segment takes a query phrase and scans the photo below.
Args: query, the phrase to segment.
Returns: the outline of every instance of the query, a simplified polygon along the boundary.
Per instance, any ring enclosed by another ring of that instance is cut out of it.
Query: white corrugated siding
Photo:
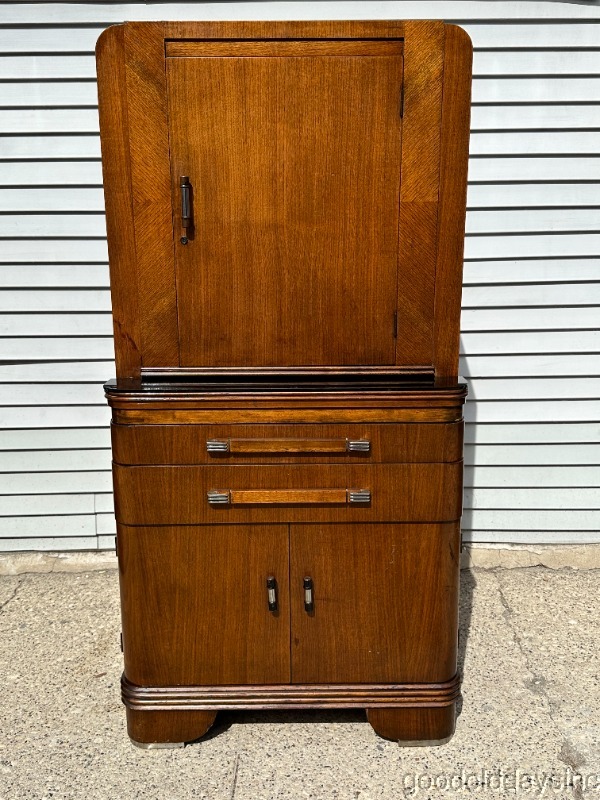
[[[182,3],[26,3],[0,4],[0,401],[0,550],[105,548],[112,546],[113,528],[108,420],[101,383],[113,374],[109,296],[93,49],[98,35],[109,23],[145,19],[439,18],[460,23],[469,31],[475,46],[472,127],[461,368],[470,385],[466,439],[465,539],[477,542],[600,542],[600,311],[600,9],[592,5],[554,2],[453,2]]]

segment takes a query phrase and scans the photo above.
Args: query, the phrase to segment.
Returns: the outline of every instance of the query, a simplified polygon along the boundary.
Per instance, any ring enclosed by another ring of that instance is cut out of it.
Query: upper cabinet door
[[[402,40],[167,42],[167,91],[175,249],[175,265],[181,366],[312,366],[393,365],[396,359],[395,316],[397,304],[403,62]],[[183,245],[181,176],[189,177],[192,226],[187,229],[188,243]]]

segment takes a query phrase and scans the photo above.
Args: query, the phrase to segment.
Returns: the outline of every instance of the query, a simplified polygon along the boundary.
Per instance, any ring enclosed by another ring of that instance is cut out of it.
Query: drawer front
[[[218,465],[211,467],[125,466],[114,464],[115,501],[117,521],[127,525],[304,522],[373,522],[377,521],[436,522],[457,520],[461,515],[462,493],[462,461],[444,464],[314,465],[267,465],[259,467]]]
[[[116,463],[147,465],[286,463],[331,463],[352,464],[398,462],[435,462],[456,461],[462,458],[463,421],[452,423],[277,425],[112,425],[113,458]]]

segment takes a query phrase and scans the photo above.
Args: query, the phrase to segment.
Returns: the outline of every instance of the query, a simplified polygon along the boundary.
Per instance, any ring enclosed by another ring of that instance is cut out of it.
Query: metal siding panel
[[[475,46],[470,178],[461,368],[470,379],[472,393],[466,408],[466,542],[598,542],[597,455],[600,438],[598,382],[600,341],[594,322],[599,306],[598,218],[600,170],[596,128],[600,127],[600,36],[600,8],[561,3],[440,2],[371,4],[359,2],[303,3],[14,4],[2,6],[3,21],[17,26],[0,30],[2,81],[0,88],[0,185],[8,187],[0,199],[1,286],[0,359],[14,363],[0,365],[0,402],[11,403],[1,411],[0,462],[11,472],[3,474],[0,514],[6,520],[0,551],[112,548],[114,524],[108,422],[100,383],[114,372],[109,312],[107,253],[104,229],[93,48],[105,25],[126,19],[347,18],[388,17],[463,20]],[[560,58],[560,48],[569,48],[568,57]]]

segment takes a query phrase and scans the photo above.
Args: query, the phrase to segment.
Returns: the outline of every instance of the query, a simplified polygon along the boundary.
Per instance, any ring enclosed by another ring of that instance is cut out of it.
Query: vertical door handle
[[[268,576],[266,581],[267,589],[268,607],[269,611],[274,612],[278,611],[277,596],[277,584],[276,579],[273,575]]]
[[[313,585],[313,581],[310,576],[306,576],[303,580],[304,598],[304,604],[305,610],[308,614],[314,610]]]
[[[180,179],[181,201],[181,225],[183,229],[183,235],[180,240],[181,244],[188,244],[188,229],[192,227],[191,187],[190,181],[188,176],[181,176]]]

